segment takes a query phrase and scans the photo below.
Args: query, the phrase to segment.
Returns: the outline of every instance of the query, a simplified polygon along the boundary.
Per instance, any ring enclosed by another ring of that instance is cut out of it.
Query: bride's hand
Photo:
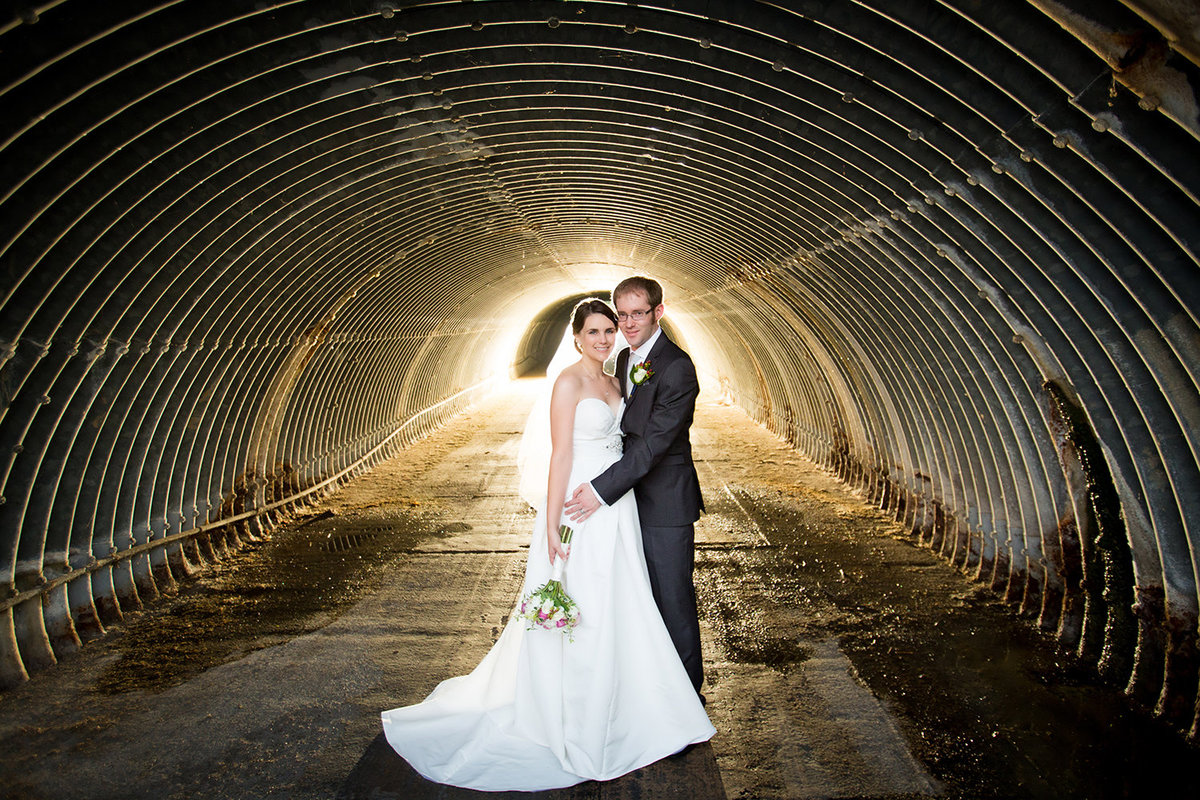
[[[568,551],[562,543],[560,533],[556,530],[547,532],[547,540],[550,562],[553,566],[557,557],[565,559],[568,557]]]

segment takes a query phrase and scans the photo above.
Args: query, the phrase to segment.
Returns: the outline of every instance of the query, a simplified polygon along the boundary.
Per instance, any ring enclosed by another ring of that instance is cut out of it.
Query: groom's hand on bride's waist
[[[564,505],[564,512],[573,522],[581,522],[591,516],[601,505],[589,484],[585,483],[578,486]]]

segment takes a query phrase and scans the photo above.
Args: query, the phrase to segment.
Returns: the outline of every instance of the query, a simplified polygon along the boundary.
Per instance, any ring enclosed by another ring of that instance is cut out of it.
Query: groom
[[[654,598],[688,675],[699,694],[703,676],[694,580],[694,524],[703,508],[698,478],[692,459],[689,432],[699,388],[694,366],[688,354],[664,335],[658,323],[664,313],[662,286],[650,278],[635,276],[621,281],[612,292],[621,331],[630,346],[619,353],[615,371],[628,402],[620,424],[625,436],[623,457],[595,479],[576,488],[563,511],[577,522],[590,516],[601,504],[611,504],[633,487],[640,517],[645,555]]]

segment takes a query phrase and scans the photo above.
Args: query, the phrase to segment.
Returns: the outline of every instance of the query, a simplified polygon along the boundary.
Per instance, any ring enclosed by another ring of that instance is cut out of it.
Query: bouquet
[[[532,630],[535,626],[550,630],[561,630],[572,642],[574,628],[579,624],[580,614],[577,604],[563,589],[562,578],[566,558],[560,558],[554,563],[551,579],[546,583],[523,598],[519,606],[518,617],[527,620],[527,630]],[[563,524],[560,528],[561,540],[569,556],[570,549],[569,544],[574,530]]]

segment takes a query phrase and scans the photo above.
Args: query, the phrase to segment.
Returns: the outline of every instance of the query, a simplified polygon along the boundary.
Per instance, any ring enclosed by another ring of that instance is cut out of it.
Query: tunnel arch
[[[666,287],[672,325],[693,351],[704,381],[904,522],[918,538],[990,586],[1171,722],[1196,734],[1200,401],[1197,161],[1200,11],[1165,0],[973,3],[962,0],[715,2],[493,2],[292,0],[271,5],[55,0],[0,19],[0,291],[0,445],[1,683],[10,684],[47,665],[305,503],[427,434],[519,369],[529,310],[556,307],[635,272],[653,273]]]

